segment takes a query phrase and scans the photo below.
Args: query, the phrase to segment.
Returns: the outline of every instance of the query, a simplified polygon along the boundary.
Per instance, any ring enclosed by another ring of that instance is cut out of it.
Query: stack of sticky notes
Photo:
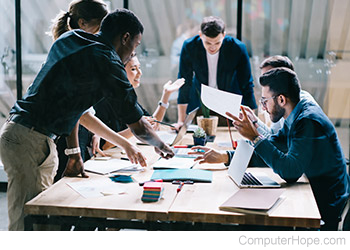
[[[163,190],[163,183],[161,182],[156,182],[150,181],[152,182],[148,182],[144,183],[143,188],[143,194],[141,200],[145,202],[155,202],[159,200],[162,196]]]

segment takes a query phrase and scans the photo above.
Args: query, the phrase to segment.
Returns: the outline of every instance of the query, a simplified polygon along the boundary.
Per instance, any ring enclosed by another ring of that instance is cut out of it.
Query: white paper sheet
[[[112,181],[108,178],[102,178],[104,179],[92,180],[82,180],[75,182],[73,182],[65,183],[78,193],[85,198],[100,197],[102,197],[106,195],[119,194],[123,193],[125,192],[125,188],[119,184]]]
[[[128,169],[129,172],[131,168],[132,169],[137,169],[137,165],[133,164],[129,161],[127,160],[115,159],[111,159],[109,160],[90,160],[84,163],[84,169],[87,171],[100,174],[106,174],[115,172],[120,171],[123,169]]]
[[[196,163],[193,158],[186,158],[174,157],[172,158],[167,160],[167,159],[162,158],[156,162],[153,166],[154,169],[175,169],[173,168],[181,169],[179,168],[184,169],[193,167]]]
[[[241,103],[242,99],[242,96],[240,95],[235,94],[223,91],[213,88],[207,86],[203,84],[202,83],[201,94],[201,98],[204,105],[210,109],[223,116],[229,119],[233,120],[233,119],[229,117],[224,113],[228,112],[232,114],[238,118]]]

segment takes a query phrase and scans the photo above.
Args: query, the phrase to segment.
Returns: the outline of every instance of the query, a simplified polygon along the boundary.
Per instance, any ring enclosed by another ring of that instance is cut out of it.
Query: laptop
[[[254,147],[250,145],[250,143],[242,139],[238,141],[238,145],[235,152],[228,169],[229,176],[239,188],[277,188],[281,185],[270,178],[264,173],[257,173],[251,174],[253,173],[246,172],[249,162],[254,151]]]
[[[183,125],[178,132],[179,133],[171,133],[167,131],[157,131],[157,135],[161,138],[160,139],[171,146],[173,146],[180,142],[183,138],[184,137],[196,114],[199,108],[195,108],[197,109],[192,110],[186,117]]]

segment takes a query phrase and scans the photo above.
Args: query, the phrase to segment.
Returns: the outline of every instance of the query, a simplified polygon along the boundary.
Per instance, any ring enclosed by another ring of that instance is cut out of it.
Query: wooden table
[[[25,213],[29,215],[26,220],[26,228],[30,229],[32,224],[39,218],[40,222],[58,224],[66,222],[65,218],[73,219],[82,218],[101,218],[91,224],[103,223],[101,228],[122,226],[139,228],[169,230],[183,229],[183,227],[176,227],[176,225],[186,224],[186,228],[190,225],[202,224],[210,229],[210,225],[253,225],[268,226],[314,228],[320,228],[320,215],[310,186],[304,177],[295,184],[287,184],[268,168],[249,168],[249,172],[263,171],[287,189],[284,193],[285,199],[273,212],[270,216],[252,215],[221,211],[218,207],[239,189],[228,176],[224,165],[214,165],[204,164],[193,167],[213,170],[213,183],[196,183],[192,185],[185,185],[178,195],[176,191],[177,186],[170,183],[164,183],[165,187],[163,197],[159,202],[151,203],[143,203],[141,199],[143,189],[136,183],[123,184],[126,190],[125,194],[120,194],[91,198],[84,198],[65,183],[72,182],[87,182],[108,177],[91,174],[89,179],[73,178],[64,178],[30,201],[25,206]],[[208,146],[219,148],[216,142],[224,142],[229,140],[227,129],[220,127],[214,144],[209,142]],[[147,167],[144,171],[132,175],[139,182],[148,181],[153,173],[152,167]],[[149,166],[155,162],[158,158],[151,146],[140,146],[147,156]],[[113,149],[108,151],[114,157],[120,157],[121,149]],[[191,133],[183,139],[182,144],[192,144]],[[235,132],[234,136],[236,140],[239,136]],[[59,218],[53,222],[53,218]],[[158,226],[154,225],[158,222]]]

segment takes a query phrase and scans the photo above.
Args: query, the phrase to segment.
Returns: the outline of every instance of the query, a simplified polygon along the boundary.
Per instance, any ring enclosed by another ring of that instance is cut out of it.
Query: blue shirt
[[[304,99],[299,102],[285,121],[282,129],[276,134],[262,140],[255,146],[255,150],[251,163],[258,155],[276,173],[286,180],[297,180],[304,173],[308,178],[316,200],[322,219],[327,223],[328,220],[337,220],[341,213],[349,196],[350,188],[350,184],[349,176],[346,171],[346,162],[334,126],[318,105],[313,102]]]
[[[243,95],[242,103],[254,109],[257,107],[254,95],[253,86],[254,88],[249,58],[245,45],[241,41],[229,36],[225,36],[219,52],[219,56],[217,68],[217,81],[218,89],[232,93]],[[185,41],[182,48],[180,59],[178,78],[185,78],[185,84],[179,89],[178,102],[180,104],[188,104],[187,112],[189,112],[196,108],[201,106],[200,102],[201,84],[208,85],[208,67],[206,51],[199,36],[198,35]]]
[[[130,124],[139,120],[143,114],[142,110],[137,103],[137,96],[132,86],[129,82],[122,61],[109,41],[104,38],[103,34],[93,35],[80,30],[76,30],[65,33],[55,42],[51,48],[46,62],[23,98],[17,101],[9,113],[14,114],[19,114],[26,123],[38,128],[44,129],[49,132],[59,135],[69,135],[82,114],[89,108],[104,98],[108,98],[110,104],[113,108],[113,112],[125,123]]]

